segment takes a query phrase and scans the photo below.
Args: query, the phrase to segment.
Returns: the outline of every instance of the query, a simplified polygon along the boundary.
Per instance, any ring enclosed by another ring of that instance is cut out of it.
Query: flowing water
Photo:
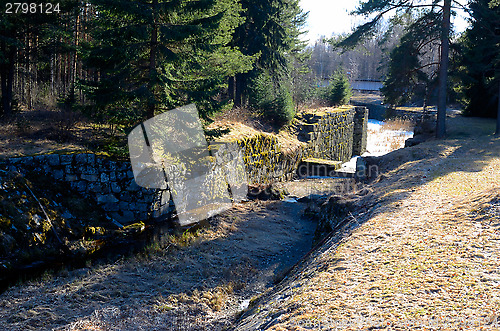
[[[401,148],[404,148],[406,140],[413,137],[413,131],[407,130],[403,127],[397,129],[385,122],[372,119],[368,119],[367,151],[361,156],[380,156]],[[356,161],[359,156],[354,156],[350,161],[343,164],[342,167],[342,171],[347,172],[355,172],[356,166]]]

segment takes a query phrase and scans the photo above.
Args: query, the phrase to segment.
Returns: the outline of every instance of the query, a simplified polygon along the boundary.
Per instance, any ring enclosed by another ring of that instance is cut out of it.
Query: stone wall
[[[129,224],[135,221],[150,219],[163,219],[171,217],[175,209],[168,190],[156,190],[142,188],[135,183],[130,162],[113,160],[90,153],[76,153],[74,154],[52,154],[13,158],[6,160],[9,169],[25,174],[29,172],[49,175],[56,181],[68,182],[74,190],[91,199],[113,219],[122,224]],[[344,107],[339,109],[335,109],[304,115],[298,127],[298,138],[304,142],[284,152],[275,135],[260,134],[230,142],[219,140],[217,144],[225,143],[237,152],[238,147],[242,150],[248,178],[249,184],[262,184],[293,179],[296,170],[303,159],[311,157],[330,160],[348,161],[354,153],[359,154],[366,148],[366,132],[367,110],[363,107]]]
[[[302,158],[303,150],[300,146],[286,152],[282,150],[277,138],[275,136],[267,134],[260,134],[250,138],[245,138],[237,141],[238,147],[243,150],[243,157],[247,171],[249,184],[266,184],[278,181],[284,181],[292,179],[296,169]]]
[[[353,139],[353,149],[352,154],[361,156],[362,154],[366,152],[367,145],[368,125],[368,117],[369,113],[368,108],[359,106],[355,108],[354,120]]]
[[[352,107],[346,108],[333,109],[316,114],[307,114],[303,116],[306,122],[303,126],[307,131],[312,128],[308,138],[304,140],[308,145],[306,155],[310,157],[329,160],[342,161],[347,161],[351,158],[353,145],[354,115],[355,111]]]
[[[61,181],[70,183],[71,188],[94,201],[99,206],[113,219],[121,224],[129,224],[133,222],[163,216],[167,216],[172,213],[174,208],[170,200],[170,193],[166,190],[155,190],[142,188],[136,184],[134,178],[130,162],[112,160],[90,153],[80,153],[76,154],[51,154],[7,159],[8,169],[25,175],[29,173],[34,174],[41,174],[51,176],[56,182]]]
[[[293,148],[283,151],[275,135],[259,134],[249,138],[244,138],[237,141],[237,146],[243,150],[246,168],[250,184],[259,184],[289,180],[293,178],[301,161],[306,158],[316,158],[337,161],[348,161],[354,155],[361,155],[366,149],[368,110],[364,107],[355,107],[348,106],[324,111],[303,114],[296,125],[297,137],[301,143]]]

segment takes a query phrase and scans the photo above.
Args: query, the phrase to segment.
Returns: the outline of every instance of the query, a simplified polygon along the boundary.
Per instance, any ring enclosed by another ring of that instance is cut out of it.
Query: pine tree
[[[374,14],[376,16],[368,22],[359,26],[346,39],[335,45],[344,48],[352,48],[362,40],[368,36],[372,35],[378,23],[384,15],[395,10],[397,14],[405,12],[417,10],[421,8],[429,8],[430,11],[440,13],[441,20],[436,20],[433,24],[440,27],[441,53],[439,71],[439,83],[438,110],[436,128],[436,137],[441,138],[446,135],[446,129],[445,124],[448,74],[449,52],[450,17],[451,13],[451,4],[452,0],[445,0],[440,1],[436,0],[425,2],[415,2],[411,0],[403,0],[395,2],[388,0],[369,0],[365,2],[361,2],[359,7],[352,13],[366,16]]]
[[[47,1],[43,4],[51,3],[58,10],[51,13],[44,13],[37,7],[37,13],[24,13],[22,7],[13,6],[10,14],[4,13],[0,16],[0,80],[1,92],[0,115],[12,113],[17,98],[21,98],[26,102],[26,106],[30,109],[35,98],[32,91],[37,83],[38,72],[46,69],[49,65],[49,54],[62,50],[61,44],[58,40],[65,32],[65,28],[69,19],[78,7],[78,0],[62,0],[60,1]],[[15,91],[16,75],[18,81],[23,82],[17,87],[23,90]],[[7,10],[6,2],[1,2],[2,11]]]
[[[416,18],[406,27],[405,32],[399,43],[390,53],[388,71],[384,82],[384,86],[381,91],[384,96],[384,103],[392,105],[399,105],[412,101],[415,96],[423,97],[424,101],[424,110],[430,96],[436,83],[437,68],[439,64],[433,57],[435,50],[436,43],[440,38],[440,28],[433,23],[441,19],[439,14],[431,11],[426,11]],[[425,85],[423,95],[418,95],[422,93],[421,85]],[[428,59],[424,60],[423,56],[431,53],[431,56],[426,56]]]

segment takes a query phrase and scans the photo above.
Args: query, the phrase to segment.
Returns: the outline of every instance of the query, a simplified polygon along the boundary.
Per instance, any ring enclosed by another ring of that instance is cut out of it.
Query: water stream
[[[401,148],[404,148],[406,140],[413,137],[413,131],[409,131],[402,129],[396,129],[388,128],[387,122],[380,121],[373,119],[368,119],[367,151],[361,155],[364,156],[380,156]],[[355,156],[350,160],[342,165],[342,172],[355,172],[356,166],[356,161],[359,156]]]

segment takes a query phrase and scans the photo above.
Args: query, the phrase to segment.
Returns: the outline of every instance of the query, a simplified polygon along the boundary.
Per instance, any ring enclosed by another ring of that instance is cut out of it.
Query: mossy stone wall
[[[288,180],[294,177],[298,166],[304,158],[314,158],[346,162],[354,155],[361,155],[366,149],[368,110],[364,107],[344,107],[337,109],[331,109],[317,113],[310,113],[302,115],[301,121],[297,126],[298,137],[302,144],[286,151],[282,150],[277,138],[273,135],[259,134],[249,138],[244,138],[237,141],[238,145],[244,152],[244,159],[250,183],[254,184]]]
[[[113,219],[123,224],[129,224],[138,220],[169,218],[175,210],[168,190],[146,189],[137,185],[134,178],[130,162],[124,161],[116,161],[90,153],[77,153],[73,154],[50,154],[6,159],[5,163],[9,169],[24,174],[28,172],[50,175],[56,182],[61,181],[69,183],[72,189],[91,199]],[[283,151],[276,136],[269,134],[260,134],[227,143],[229,151],[236,156],[241,149],[248,177],[249,184],[262,184],[293,179],[302,159],[311,157],[330,160],[348,161],[354,153],[360,153],[366,146],[366,130],[367,112],[365,107],[345,107],[340,109],[333,109],[316,114],[307,114],[298,130],[304,142],[289,150]],[[224,143],[223,139],[217,143]]]
[[[90,198],[109,215],[109,217],[124,225],[140,220],[144,220],[172,214],[174,208],[170,200],[170,194],[168,190],[160,190],[146,189],[137,185],[134,178],[130,162],[122,161],[116,161],[90,153],[76,153],[72,154],[50,154],[25,157],[11,158],[6,161],[8,169],[25,175],[29,173],[34,174],[41,174],[51,176],[55,182],[68,182],[71,188],[86,197]]]

